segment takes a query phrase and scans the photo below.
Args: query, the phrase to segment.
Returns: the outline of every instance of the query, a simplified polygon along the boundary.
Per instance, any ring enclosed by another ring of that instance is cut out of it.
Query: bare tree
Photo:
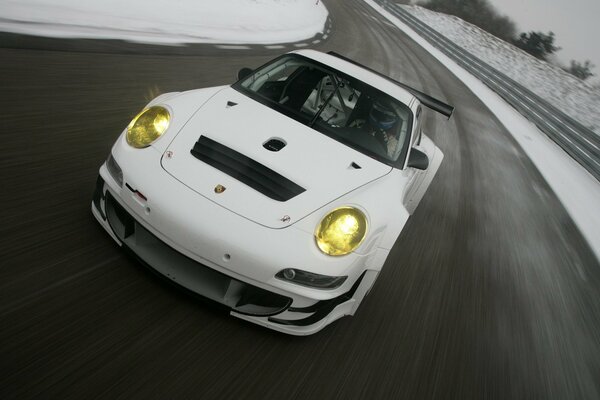
[[[418,4],[434,11],[456,16],[479,27],[497,37],[507,41],[512,41],[516,33],[515,23],[506,16],[500,15],[490,3],[486,0],[426,0]]]
[[[521,33],[519,37],[513,41],[513,44],[537,58],[542,60],[546,60],[547,56],[560,50],[562,48],[555,46],[554,42],[555,38],[553,31],[546,34],[542,32],[536,32],[532,31],[528,33]]]
[[[596,66],[589,61],[591,60],[587,60],[583,63],[574,60],[570,60],[570,67],[563,69],[581,80],[585,80],[595,75],[591,70]]]

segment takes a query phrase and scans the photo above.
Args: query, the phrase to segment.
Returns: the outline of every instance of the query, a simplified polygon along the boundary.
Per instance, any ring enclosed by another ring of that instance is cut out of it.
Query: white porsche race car
[[[234,85],[163,94],[153,100],[135,117],[114,144],[106,162],[101,166],[92,204],[93,215],[118,244],[130,250],[149,267],[187,289],[228,307],[234,316],[289,334],[304,335],[315,333],[338,318],[353,314],[375,281],[403,227],[424,194],[442,161],[443,153],[420,131],[422,105],[450,117],[453,107],[336,54],[305,50],[286,54],[253,71],[244,67]]]

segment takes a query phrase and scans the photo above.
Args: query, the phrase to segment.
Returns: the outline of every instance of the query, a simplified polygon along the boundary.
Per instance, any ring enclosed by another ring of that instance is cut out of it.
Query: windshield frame
[[[308,57],[303,56],[295,53],[286,53],[276,58],[253,70],[252,73],[244,77],[231,85],[231,88],[256,101],[314,130],[367,156],[397,169],[404,169],[409,151],[413,130],[414,118],[413,111],[408,104],[401,101],[395,97],[357,78],[337,69]],[[325,71],[329,74],[351,82],[355,82],[367,88],[371,92],[376,93],[381,96],[387,96],[405,108],[408,112],[406,137],[401,145],[401,150],[396,160],[391,160],[352,141],[348,140],[331,130],[324,124],[314,123],[310,117],[306,115],[292,110],[275,101],[268,98],[255,91],[245,88],[242,83],[250,79],[264,68],[268,68],[273,64],[280,62],[284,58],[296,58],[304,62],[312,64],[316,67]]]

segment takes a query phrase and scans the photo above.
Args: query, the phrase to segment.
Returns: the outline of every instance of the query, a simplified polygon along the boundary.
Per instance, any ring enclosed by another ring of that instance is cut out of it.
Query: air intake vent
[[[272,138],[263,144],[264,148],[270,151],[277,152],[281,150],[282,148],[286,146],[286,142],[281,139],[276,138]]]
[[[305,189],[274,171],[242,154],[219,143],[205,136],[201,136],[194,146],[191,152],[193,156],[236,179],[265,195],[277,201],[286,201],[296,196],[305,191]]]

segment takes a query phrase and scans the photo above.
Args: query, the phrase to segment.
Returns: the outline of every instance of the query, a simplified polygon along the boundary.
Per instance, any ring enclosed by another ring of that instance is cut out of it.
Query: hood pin
[[[289,223],[291,220],[290,216],[286,215],[285,216],[281,218],[281,221],[285,223]]]

